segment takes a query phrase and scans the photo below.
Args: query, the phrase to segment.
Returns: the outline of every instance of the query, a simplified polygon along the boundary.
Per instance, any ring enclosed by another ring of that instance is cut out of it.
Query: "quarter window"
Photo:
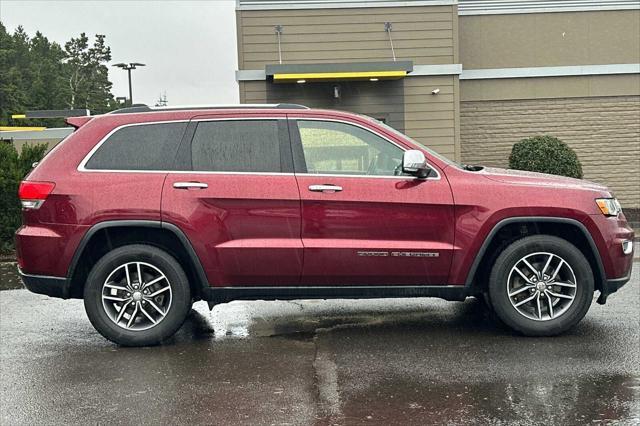
[[[247,172],[281,172],[280,147],[278,124],[276,120],[229,120],[227,121],[218,121],[200,122],[197,127],[191,144],[192,164],[193,170],[198,171]]]
[[[393,176],[402,174],[401,169],[403,150],[378,135],[354,125],[339,122],[298,120],[298,126],[306,164],[307,173],[314,174],[374,175],[381,176]]]
[[[155,123],[149,124],[128,126],[117,130],[112,134],[107,139],[87,162],[84,168],[96,170],[171,170],[175,155],[186,127],[186,123]]]

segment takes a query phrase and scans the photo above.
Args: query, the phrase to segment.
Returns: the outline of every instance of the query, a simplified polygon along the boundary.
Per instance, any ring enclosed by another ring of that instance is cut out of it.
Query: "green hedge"
[[[8,252],[12,251],[14,242],[13,237],[14,232],[21,225],[21,208],[17,193],[20,181],[31,169],[33,163],[39,161],[43,158],[47,148],[47,144],[33,145],[25,145],[19,154],[13,145],[5,141],[0,141],[0,252]]]
[[[509,167],[513,169],[531,171],[578,178],[583,178],[582,166],[576,154],[568,145],[556,138],[551,136],[537,136],[525,139],[514,144],[509,159]]]

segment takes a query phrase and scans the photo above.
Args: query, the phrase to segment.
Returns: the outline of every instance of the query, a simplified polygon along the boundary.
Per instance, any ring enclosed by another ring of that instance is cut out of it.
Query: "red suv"
[[[26,287],[34,292],[62,298],[83,298],[89,320],[104,337],[123,345],[157,344],[173,335],[183,322],[194,300],[207,300],[211,305],[238,299],[365,298],[431,296],[461,301],[470,296],[482,297],[504,323],[525,335],[558,335],[579,322],[590,307],[595,289],[600,292],[599,304],[629,280],[632,264],[633,234],[616,199],[606,187],[585,181],[536,173],[458,165],[377,120],[356,114],[281,104],[256,106],[154,109],[141,105],[100,116],[67,119],[77,130],[48,154],[22,182],[19,194],[23,208],[23,226],[15,233],[19,267]]]

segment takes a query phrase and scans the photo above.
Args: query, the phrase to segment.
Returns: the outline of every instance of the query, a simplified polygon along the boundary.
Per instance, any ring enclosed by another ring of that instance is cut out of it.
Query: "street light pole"
[[[130,106],[133,105],[132,90],[132,85],[131,74],[132,68],[128,68],[127,70],[128,74],[128,78],[129,94]]]
[[[113,64],[114,67],[117,67],[127,71],[128,73],[129,95],[129,106],[133,106],[132,90],[132,86],[131,71],[139,67],[145,66],[145,64],[133,62],[134,63],[121,63]]]

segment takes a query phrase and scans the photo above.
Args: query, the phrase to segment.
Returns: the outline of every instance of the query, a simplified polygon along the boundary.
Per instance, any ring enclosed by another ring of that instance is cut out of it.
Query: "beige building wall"
[[[625,207],[640,209],[640,73],[631,74],[591,75],[526,78],[502,78],[463,80],[460,85],[460,112],[462,160],[466,163],[506,167],[513,143],[534,135],[547,134],[560,138],[575,150],[583,166],[584,178],[608,185],[613,189]],[[640,10],[619,11],[602,11],[464,16],[460,18],[460,53],[463,69],[541,68],[579,65],[640,64]]]
[[[467,101],[523,99],[539,99],[581,97],[602,97],[640,95],[640,74],[623,74],[618,75],[567,76],[563,77],[523,78],[472,80],[465,80],[461,82],[461,101]]]
[[[595,11],[464,16],[460,17],[460,56],[464,69],[482,69],[600,64],[640,63],[640,10],[624,10],[622,11]]]
[[[405,79],[405,126],[404,131],[407,135],[447,157],[456,160],[460,160],[460,149],[459,130],[457,126],[457,119],[459,104],[457,85],[458,81],[457,76],[425,76],[423,77],[409,77]],[[436,96],[430,93],[435,89],[439,89],[440,93]]]
[[[509,155],[514,143],[524,138],[536,135],[552,135],[562,140],[575,150],[583,166],[584,178],[604,184],[613,189],[625,208],[640,208],[640,96],[618,96],[614,97],[581,97],[546,99],[525,99],[482,101],[466,101],[461,103],[461,118],[462,158],[465,163],[507,168]]]
[[[303,104],[321,108],[344,110],[368,115],[385,121],[393,127],[451,159],[460,159],[460,153],[456,118],[459,102],[457,95],[457,76],[419,76],[394,81],[311,84],[278,84],[262,81],[240,82],[240,99],[242,103],[277,103],[282,102]],[[337,100],[333,98],[333,88],[334,84],[339,84],[341,89],[341,99]],[[435,89],[441,90],[437,96],[430,93]]]
[[[279,63],[278,46],[274,26],[283,25],[281,41],[283,64],[380,61],[393,60],[388,35],[384,30],[384,22],[392,22],[392,35],[397,59],[413,60],[415,64],[453,64],[456,48],[454,44],[454,32],[457,19],[457,8],[453,6],[418,6],[414,7],[392,7],[272,10],[237,10],[239,69],[264,69],[264,65]]]
[[[456,5],[441,6],[424,6],[274,10],[237,10],[239,69],[264,69],[265,65],[278,63],[278,48],[274,26],[282,25],[282,59],[284,64],[385,61],[393,60],[388,34],[384,30],[384,22],[391,22],[393,43],[397,60],[411,60],[416,65],[441,65],[458,63],[458,15]],[[265,81],[239,81],[241,103],[290,102],[319,107],[346,110],[382,118],[389,124],[452,159],[460,159],[459,130],[457,116],[459,105],[457,75],[411,76],[398,81],[317,83],[295,84],[275,84]],[[341,87],[341,100],[334,100],[332,88],[335,83]],[[437,96],[430,93],[435,89],[441,90]]]
[[[537,134],[549,134],[561,138],[576,150],[584,166],[585,177],[611,186],[627,207],[640,208],[640,195],[635,187],[640,180],[640,73],[629,73],[629,65],[623,73],[613,74],[621,63],[640,64],[640,10],[565,11],[554,13],[502,13],[458,16],[458,6],[454,5],[260,10],[238,10],[238,57],[240,70],[264,70],[265,65],[278,63],[277,38],[273,27],[282,24],[282,60],[284,64],[307,63],[387,61],[392,59],[385,22],[393,23],[392,34],[398,60],[412,60],[416,66],[462,64],[462,75],[413,75],[398,81],[336,83],[342,88],[341,100],[332,99],[332,83],[276,84],[265,81],[240,81],[240,101],[248,103],[295,102],[312,106],[348,110],[380,118],[422,143],[451,158],[469,162],[506,167],[511,146],[520,139]],[[540,74],[559,72],[561,76],[504,78],[514,69],[530,70]],[[583,66],[613,64],[612,68],[592,68],[579,75],[561,75],[567,70],[552,67]],[[479,79],[474,70],[489,70]],[[439,95],[431,95],[433,89],[439,89]],[[500,7],[492,3],[487,8]]]

